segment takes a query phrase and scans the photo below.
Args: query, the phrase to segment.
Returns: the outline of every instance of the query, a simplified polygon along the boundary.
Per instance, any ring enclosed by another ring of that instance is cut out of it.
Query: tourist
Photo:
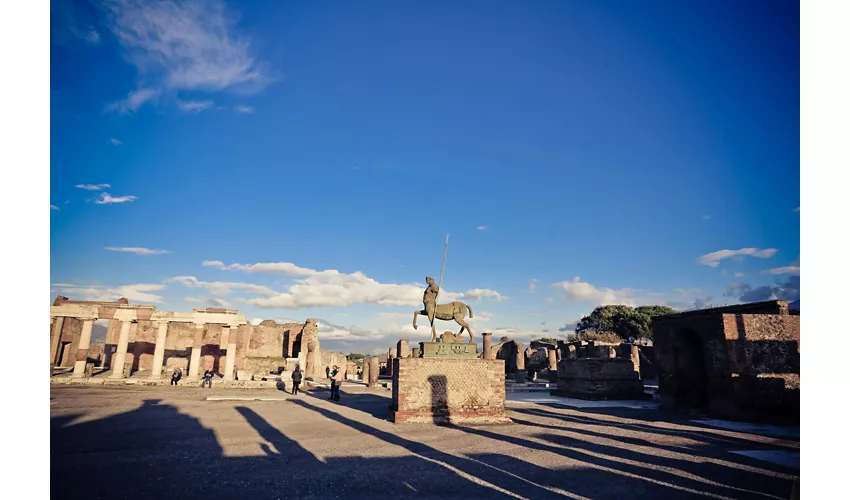
[[[338,368],[335,364],[331,372],[330,367],[326,367],[326,371],[330,380],[331,380],[330,385],[330,397],[327,399],[334,399],[335,390],[336,384],[336,376]]]
[[[182,371],[180,368],[176,368],[172,374],[171,381],[170,385],[177,385],[178,381],[182,378]]]
[[[211,370],[206,370],[204,373],[201,388],[202,386],[203,389],[204,385],[208,385],[210,389],[211,388],[212,382],[212,378],[214,374],[214,371],[210,369]]]
[[[339,391],[343,381],[344,377],[343,371],[336,366],[334,368],[333,382],[334,382],[332,393],[332,398],[336,401],[340,401],[340,393]]]
[[[292,374],[292,394],[297,396],[298,391],[302,378],[302,374],[299,366],[296,366]]]
[[[332,375],[330,373],[330,367],[326,366],[326,378],[331,379]]]

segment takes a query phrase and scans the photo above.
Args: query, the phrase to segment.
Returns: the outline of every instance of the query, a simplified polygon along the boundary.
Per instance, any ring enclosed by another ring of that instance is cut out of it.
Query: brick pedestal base
[[[394,423],[479,424],[491,424],[512,423],[504,413],[505,399],[504,360],[493,360],[462,358],[423,358],[394,358],[392,416]]]

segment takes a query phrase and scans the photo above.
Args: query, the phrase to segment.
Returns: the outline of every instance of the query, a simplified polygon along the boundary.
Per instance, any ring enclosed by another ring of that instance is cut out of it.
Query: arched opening
[[[692,330],[682,330],[676,333],[674,344],[674,350],[676,358],[676,374],[677,384],[675,398],[677,406],[682,406],[693,409],[708,410],[709,404],[708,384],[705,360],[705,351],[702,340],[697,333]]]

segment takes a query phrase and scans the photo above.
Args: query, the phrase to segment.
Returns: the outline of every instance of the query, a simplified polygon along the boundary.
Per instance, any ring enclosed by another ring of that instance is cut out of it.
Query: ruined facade
[[[702,411],[716,417],[737,420],[799,422],[799,404],[800,370],[799,366],[800,316],[789,314],[787,301],[768,301],[763,302],[695,311],[653,318],[656,366],[659,373],[659,391],[662,405],[666,407]]]
[[[141,371],[150,371],[150,377],[156,379],[178,367],[190,378],[209,369],[225,375],[225,379],[231,379],[235,371],[244,371],[264,375],[282,370],[291,371],[299,364],[306,370],[306,353],[301,347],[301,335],[306,324],[279,324],[269,319],[253,327],[235,310],[212,308],[195,309],[190,313],[156,311],[154,306],[130,304],[125,298],[115,302],[73,301],[59,295],[51,309],[51,374],[54,367],[74,369],[74,376],[83,377],[86,364],[92,364],[102,370],[111,370],[114,378],[123,378]],[[316,351],[316,370],[323,375],[325,366],[347,366],[344,354]],[[95,320],[108,320],[104,343],[91,343],[91,333]],[[115,369],[120,362],[122,370]]]

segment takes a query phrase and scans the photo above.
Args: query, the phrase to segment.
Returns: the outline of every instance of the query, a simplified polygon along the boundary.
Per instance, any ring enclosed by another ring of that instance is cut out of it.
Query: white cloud
[[[480,231],[486,230],[486,226],[480,225],[481,226],[477,226],[476,229]]]
[[[219,298],[210,297],[206,298],[186,297],[183,300],[187,302],[204,305],[212,307],[223,308],[230,307],[231,303],[223,299]]]
[[[100,199],[95,200],[95,204],[108,204],[121,203],[133,201],[138,198],[136,196],[132,196],[112,197],[109,193],[103,192]]]
[[[58,210],[56,211],[60,210],[59,208],[53,205],[50,205],[51,210]]]
[[[766,270],[762,271],[761,274],[780,275],[784,274],[795,275],[800,275],[800,267],[797,265],[791,265],[789,266],[779,267]]]
[[[474,298],[480,301],[483,298],[491,298],[494,300],[500,301],[507,300],[507,297],[502,295],[495,290],[485,289],[475,288],[477,289],[471,289],[466,292],[462,294],[462,298]]]
[[[636,305],[635,295],[637,290],[627,288],[616,290],[609,288],[598,288],[589,283],[580,281],[580,277],[577,276],[571,280],[551,284],[554,288],[563,290],[568,301],[585,303],[593,305],[618,304],[628,305],[632,306]]]
[[[234,107],[235,111],[239,112],[240,113],[244,113],[249,114],[254,112],[254,108],[252,106],[238,105]]]
[[[763,249],[751,248],[744,248],[737,250],[722,250],[703,255],[696,259],[696,264],[706,265],[710,267],[717,267],[721,260],[734,257],[750,256],[760,258],[770,258],[778,251],[774,248]]]
[[[272,81],[264,64],[257,61],[251,51],[250,42],[235,31],[234,17],[230,15],[224,2],[220,0],[153,1],[133,0],[106,0],[106,8],[109,14],[109,27],[125,51],[125,57],[137,70],[140,80],[157,89],[156,93],[176,93],[182,91],[202,91],[213,92],[226,90],[244,92],[259,91]]]
[[[177,105],[180,111],[184,112],[193,113],[198,113],[207,109],[213,106],[214,102],[209,100],[197,101],[184,101],[178,100]]]
[[[145,303],[161,303],[163,298],[161,296],[149,293],[164,289],[166,285],[160,284],[138,284],[126,285],[115,287],[71,285],[69,284],[52,284],[54,288],[58,289],[60,293],[67,296],[73,300],[100,301],[117,301],[119,298],[124,297],[131,301],[135,301]]]
[[[111,184],[99,184],[95,185],[91,184],[79,184],[74,187],[81,189],[88,190],[101,190],[107,188],[111,188]]]
[[[270,297],[277,296],[279,292],[268,287],[254,284],[239,282],[211,282],[201,281],[193,276],[177,276],[165,280],[166,283],[178,283],[191,288],[205,288],[215,295],[222,296],[226,296],[235,291],[242,291],[254,295]]]
[[[157,92],[155,90],[148,88],[140,88],[140,89],[128,92],[127,96],[123,99],[110,103],[106,106],[106,110],[121,113],[134,113],[143,105],[157,96]]]
[[[123,142],[117,139],[113,138],[111,138],[110,141],[110,143],[116,146],[120,146],[123,145]]]
[[[347,306],[357,303],[366,303],[391,306],[396,305],[418,306],[422,303],[423,284],[391,284],[379,283],[359,271],[348,274],[333,270],[320,271],[301,267],[289,262],[242,264],[238,263],[227,265],[217,260],[202,261],[203,266],[226,270],[235,270],[249,273],[268,274],[279,274],[297,278],[294,284],[289,286],[287,291],[279,293],[272,297],[249,299],[248,303],[263,308],[297,309],[308,307],[338,307]],[[471,289],[464,293],[455,293],[442,289],[439,297],[441,303],[470,298],[503,300],[507,299],[495,290],[483,289]]]
[[[528,284],[528,292],[532,294],[536,292],[536,284],[538,280],[536,279],[531,279]]]
[[[151,249],[140,247],[105,247],[106,250],[118,252],[124,252],[133,253],[137,255],[155,255],[171,253],[170,251],[166,250],[155,249]]]

